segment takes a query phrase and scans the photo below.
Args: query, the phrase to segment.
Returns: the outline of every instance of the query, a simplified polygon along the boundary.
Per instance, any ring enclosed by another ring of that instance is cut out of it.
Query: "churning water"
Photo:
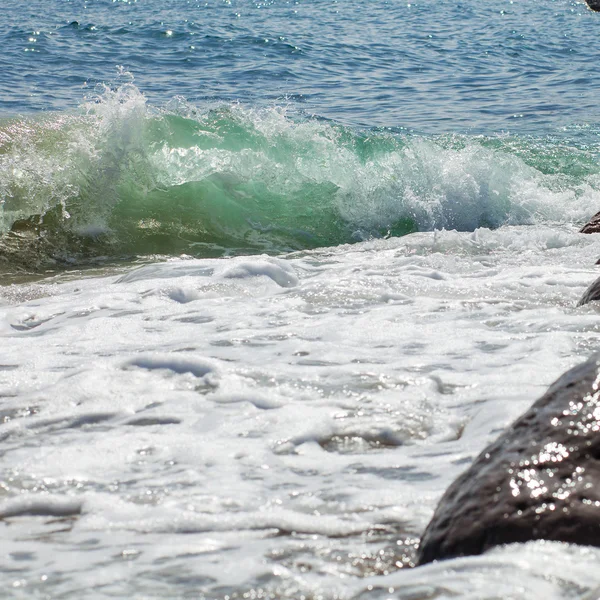
[[[584,289],[595,277],[600,241],[577,230],[600,206],[600,110],[598,106],[600,16],[569,0],[372,2],[336,1],[38,0],[5,8],[0,30],[0,347],[0,596],[10,598],[158,598],[362,600],[452,598],[597,598],[599,550],[546,542],[507,546],[479,556],[412,568],[419,538],[444,490],[474,457],[568,368],[598,349],[600,317],[593,306],[575,307]]]

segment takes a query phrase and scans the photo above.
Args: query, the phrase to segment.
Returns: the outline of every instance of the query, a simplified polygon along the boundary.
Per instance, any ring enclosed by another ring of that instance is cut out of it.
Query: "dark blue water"
[[[575,125],[596,126],[600,121],[598,104],[600,16],[588,10],[583,2],[560,0],[479,1],[423,0],[417,2],[304,0],[292,1],[210,0],[204,3],[179,0],[142,0],[128,2],[107,0],[36,0],[5,5],[0,30],[0,115],[11,115],[42,111],[75,109],[91,85],[115,80],[116,64],[126,67],[151,103],[161,105],[177,94],[192,102],[239,101],[253,105],[290,104],[310,114],[354,125],[405,128],[431,133],[454,131],[494,132],[505,131],[542,135]]]

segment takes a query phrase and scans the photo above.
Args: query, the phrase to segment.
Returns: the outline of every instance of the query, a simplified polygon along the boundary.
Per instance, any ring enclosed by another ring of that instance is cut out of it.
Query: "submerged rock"
[[[600,353],[562,375],[533,406],[478,456],[470,468],[453,483],[443,496],[422,538],[419,554],[419,564],[460,556],[479,554],[496,545],[540,539],[568,542],[585,545],[600,546]]]
[[[600,232],[600,212],[598,212],[580,229],[580,233],[596,233]],[[597,5],[599,7],[593,10],[600,10],[600,0],[598,0]]]
[[[600,300],[600,278],[598,278],[588,287],[579,301],[577,306],[581,306],[590,302]]]

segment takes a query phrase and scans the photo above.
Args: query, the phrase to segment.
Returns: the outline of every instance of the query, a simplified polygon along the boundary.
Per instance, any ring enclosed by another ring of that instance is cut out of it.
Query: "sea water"
[[[535,401],[558,376],[599,348],[600,316],[594,305],[575,306],[597,274],[600,240],[577,231],[600,207],[599,15],[571,0],[369,2],[320,0],[34,1],[5,7],[0,28],[0,405],[0,596],[4,598],[59,598],[368,600],[594,598],[600,596],[599,549],[540,541],[497,548],[484,554],[413,568],[420,536],[445,489],[498,434]]]

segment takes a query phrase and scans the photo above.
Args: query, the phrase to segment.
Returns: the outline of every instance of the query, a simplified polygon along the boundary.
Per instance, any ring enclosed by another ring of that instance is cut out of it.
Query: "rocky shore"
[[[595,354],[587,361],[570,370],[557,380],[540,399],[497,440],[485,449],[467,470],[447,490],[422,538],[419,554],[419,564],[460,556],[479,554],[496,545],[542,539],[596,546],[600,545],[600,409],[600,354]]]
[[[436,560],[479,554],[497,545],[541,539],[595,546],[600,546],[600,383],[600,352],[562,375],[533,406],[478,456],[471,466],[448,489],[442,498],[421,540],[417,562],[422,565]],[[600,276],[585,291],[577,306],[600,300]],[[600,211],[581,229],[581,233],[600,233]],[[600,11],[600,2],[587,0],[591,8]]]

